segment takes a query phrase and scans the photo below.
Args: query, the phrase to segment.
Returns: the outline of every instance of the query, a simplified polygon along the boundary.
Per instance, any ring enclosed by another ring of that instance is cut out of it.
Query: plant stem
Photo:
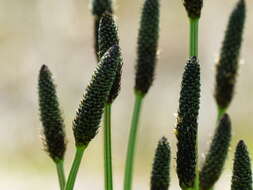
[[[56,166],[58,177],[58,179],[60,187],[61,190],[64,190],[65,185],[65,181],[64,166],[64,161],[62,160],[60,160],[56,162]]]
[[[193,56],[199,57],[198,56],[198,40],[199,18],[192,19],[190,18],[190,43],[189,51],[190,57]],[[197,159],[196,170],[196,175],[195,179],[194,186],[193,188],[189,188],[186,190],[199,190],[199,174],[198,165],[198,161]],[[198,154],[198,147],[196,143],[196,154]],[[198,140],[197,141],[198,143]]]
[[[73,189],[75,182],[76,178],[80,165],[83,155],[84,151],[86,148],[86,146],[78,146],[80,147],[76,147],[76,152],[74,160],[68,177],[67,183],[65,187],[65,190],[73,190]]]
[[[113,185],[112,166],[112,162],[111,143],[111,104],[107,104],[105,105],[104,122],[104,176],[105,190],[113,190]]]
[[[198,18],[196,19],[190,19],[190,56],[198,56],[198,26],[199,20]]]
[[[141,107],[143,99],[144,96],[141,94],[137,92],[136,91],[135,98],[135,103],[131,126],[128,143],[127,154],[125,169],[124,184],[124,190],[131,190],[132,185],[133,169],[134,162],[134,158],[136,143],[137,132],[139,119],[140,115]]]
[[[194,190],[199,190],[199,171],[197,166],[197,168],[196,175],[194,185]]]
[[[226,111],[227,110],[223,108],[219,108],[218,106],[218,112],[217,119],[217,123],[218,123],[225,113]]]

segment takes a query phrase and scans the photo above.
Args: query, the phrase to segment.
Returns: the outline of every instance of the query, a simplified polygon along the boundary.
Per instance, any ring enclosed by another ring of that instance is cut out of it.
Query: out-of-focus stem
[[[65,185],[65,181],[64,166],[64,161],[62,160],[60,160],[56,162],[56,166],[58,177],[60,188],[62,190],[64,190]]]
[[[65,190],[73,190],[74,185],[75,183],[76,177],[80,166],[84,151],[85,151],[86,147],[87,146],[79,146],[81,147],[76,147],[76,152],[74,160],[69,174],[66,186],[65,185]]]
[[[105,190],[113,190],[113,185],[112,166],[112,161],[111,142],[111,104],[107,104],[105,105],[104,122],[104,176]]]
[[[143,100],[143,95],[139,93],[136,92],[135,97],[135,103],[131,126],[129,138],[128,143],[127,155],[125,168],[124,185],[124,190],[131,190],[132,186],[133,169],[134,163],[134,157],[136,145],[137,134],[139,118],[140,118],[141,107]]]

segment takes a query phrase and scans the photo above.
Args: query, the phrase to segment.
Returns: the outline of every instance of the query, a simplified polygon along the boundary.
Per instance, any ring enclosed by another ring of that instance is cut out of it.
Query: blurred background
[[[0,137],[0,188],[14,190],[52,190],[58,189],[58,183],[54,165],[48,156],[44,153],[41,138],[41,124],[39,120],[37,89],[38,72],[42,64],[47,64],[51,70],[54,76],[61,107],[63,111],[65,120],[68,140],[68,149],[66,155],[66,168],[67,174],[73,158],[74,142],[71,128],[75,112],[96,65],[93,47],[93,18],[90,12],[88,0],[0,0],[0,124],[1,128]],[[141,118],[135,168],[134,189],[148,189],[152,161],[156,144],[161,136],[167,136],[172,146],[173,156],[172,166],[173,176],[171,189],[178,189],[178,182],[175,173],[175,150],[176,139],[173,133],[176,119],[175,114],[177,110],[181,79],[188,52],[188,20],[181,0],[161,0],[161,24],[159,56],[154,84],[146,98]],[[113,156],[115,189],[122,189],[124,163],[132,109],[133,105],[134,69],[136,57],[136,42],[141,10],[144,0],[117,0],[115,11],[119,28],[120,42],[124,58],[122,89],[120,94],[113,107]],[[204,2],[204,6],[200,23],[200,52],[202,89],[201,96],[201,106],[199,120],[199,149],[201,162],[208,147],[214,129],[216,117],[216,106],[213,98],[214,80],[214,66],[218,55],[229,14],[237,0],[213,0]],[[228,111],[232,118],[233,128],[233,140],[225,172],[217,185],[217,189],[229,188],[230,182],[232,162],[232,155],[236,142],[240,139],[244,139],[249,146],[253,157],[252,125],[253,121],[253,88],[252,84],[253,76],[253,29],[252,25],[253,21],[252,1],[247,0],[247,19],[241,58],[240,71],[234,100]],[[99,134],[89,146],[82,164],[75,189],[87,188],[95,190],[103,190],[102,128]]]

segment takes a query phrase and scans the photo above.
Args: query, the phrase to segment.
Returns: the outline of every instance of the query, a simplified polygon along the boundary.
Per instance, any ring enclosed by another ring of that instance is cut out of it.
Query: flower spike
[[[116,23],[115,22],[113,16],[113,15],[107,13],[103,15],[100,21],[98,38],[99,44],[99,50],[98,54],[100,58],[101,58],[108,49],[114,45],[119,45],[119,40]],[[114,82],[108,98],[107,103],[111,104],[116,98],[118,96],[120,89],[121,78],[122,70],[122,61],[121,52],[119,52],[119,62],[117,71],[116,75],[115,80]]]
[[[139,31],[138,40],[138,45],[137,52],[138,56],[137,58],[136,73],[135,86],[135,90],[143,95],[147,93],[153,82],[156,63],[157,61],[157,53],[159,34],[159,27],[160,5],[160,0],[146,0],[142,11],[141,24]]]
[[[168,190],[169,185],[170,181],[170,160],[171,156],[169,143],[165,137],[163,137],[159,142],[157,147],[153,164],[153,167],[151,179],[151,190]]]
[[[189,18],[194,19],[200,18],[201,14],[201,10],[203,6],[203,0],[184,0],[184,5],[186,10],[189,17]]]
[[[99,63],[99,58],[98,51],[99,53],[98,36],[99,26],[100,20],[103,14],[107,13],[112,14],[113,12],[112,0],[91,0],[91,11],[95,18],[94,19],[94,47],[96,55],[97,60]]]
[[[86,147],[89,143],[95,136],[97,133],[103,112],[103,109],[107,99],[116,75],[117,67],[118,69],[119,48],[116,44],[108,50],[101,59],[101,61],[98,65],[96,72],[95,72],[89,85],[86,90],[86,94],[84,96],[83,100],[82,100],[77,112],[76,117],[73,123],[73,129],[77,148],[78,147]]]
[[[66,151],[66,145],[64,128],[64,124],[59,107],[58,98],[57,98],[55,86],[53,82],[52,75],[50,71],[46,65],[43,65],[40,70],[38,88],[39,86],[39,98],[40,116],[43,127],[43,130],[45,143],[44,143],[46,151],[48,152],[50,157],[56,162],[64,159],[65,149]]]
[[[215,97],[218,107],[222,110],[226,110],[230,104],[234,95],[234,91],[238,69],[239,56],[242,42],[243,31],[245,19],[245,14],[246,10],[245,5],[245,0],[239,0],[229,19],[229,21],[225,35],[218,64],[216,66],[216,74]]]
[[[185,69],[181,86],[181,90],[180,94],[178,115],[177,122],[176,132],[176,136],[178,141],[177,146],[177,173],[179,180],[181,188],[192,188],[194,185],[194,181],[196,176],[197,154],[197,135],[198,125],[197,121],[198,117],[200,98],[200,67],[198,61],[196,57],[191,57],[187,63]]]
[[[252,190],[252,176],[251,165],[249,155],[247,148],[247,147],[243,141],[240,141],[237,146],[236,149],[235,155],[233,168],[233,172],[232,181],[231,190]]]
[[[207,190],[211,189],[219,178],[222,172],[225,161],[227,157],[228,152],[231,139],[231,122],[229,117],[228,114],[224,114],[223,118],[220,121],[218,127],[215,132],[210,148],[205,160],[204,164],[200,173],[200,189],[203,190]]]

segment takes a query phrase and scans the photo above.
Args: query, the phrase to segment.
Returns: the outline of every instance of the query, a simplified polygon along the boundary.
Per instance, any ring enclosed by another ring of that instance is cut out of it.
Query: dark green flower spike
[[[248,151],[246,146],[244,142],[242,141],[240,141],[237,146],[236,149],[234,160],[233,171],[232,181],[231,190],[252,190],[252,176],[251,165]]]
[[[184,5],[186,10],[189,17],[189,18],[193,19],[200,18],[201,14],[201,10],[203,6],[203,0],[184,0],[183,3],[184,1]]]
[[[182,80],[179,104],[178,116],[177,120],[176,135],[178,141],[177,146],[177,173],[179,181],[181,188],[190,188],[194,186],[194,180],[196,176],[197,154],[197,135],[198,125],[197,121],[198,117],[200,98],[200,67],[198,61],[196,57],[191,57],[187,63],[185,69]]]
[[[144,7],[142,11],[141,24],[139,31],[138,40],[137,58],[136,73],[135,86],[135,90],[143,95],[147,93],[153,82],[156,63],[157,61],[157,53],[159,34],[159,28],[160,6],[160,0],[145,0]]]
[[[99,35],[98,41],[99,39],[99,57],[101,58],[108,49],[114,45],[119,45],[119,39],[118,35],[117,28],[116,24],[114,20],[113,15],[107,13],[103,15],[100,21],[99,30]],[[121,52],[119,55],[119,61],[118,68],[114,82],[108,98],[107,103],[111,104],[116,98],[118,96],[120,89],[121,78],[122,70],[122,63]]]
[[[106,13],[104,13],[100,21],[99,28],[98,38],[99,44],[99,57],[101,58],[108,49],[114,45],[119,45],[118,29],[115,22],[114,17],[112,14]]]
[[[200,189],[203,190],[211,190],[214,185],[219,178],[222,172],[229,148],[230,144],[231,136],[231,122],[229,117],[226,113],[222,119],[221,119],[217,128],[214,135],[210,148],[205,160],[204,164],[200,173]]]
[[[92,14],[95,16],[101,17],[105,12],[112,13],[113,13],[112,2],[112,0],[91,0]]]
[[[99,45],[98,41],[99,27],[101,17],[95,17],[94,24],[94,49],[96,56],[97,61],[98,63],[100,59],[99,56]]]
[[[103,109],[107,99],[116,75],[117,70],[119,61],[119,48],[116,44],[108,50],[101,59],[101,61],[98,65],[98,67],[92,78],[91,82],[87,88],[83,99],[78,109],[76,117],[73,123],[73,128],[76,144],[76,146],[87,146],[92,139],[94,138],[97,133],[103,112]]]
[[[218,63],[216,67],[216,77],[215,94],[215,98],[219,109],[225,110],[230,104],[232,100],[234,93],[234,89],[236,81],[236,77],[238,72],[239,60],[239,56],[241,47],[245,17],[245,0],[239,0],[239,1],[232,13],[230,17],[222,47],[220,57]]]
[[[170,162],[171,156],[169,143],[165,137],[163,137],[159,142],[157,147],[153,164],[153,167],[151,179],[151,190],[168,190],[169,185],[170,181]]]
[[[92,14],[93,14],[95,18],[94,19],[94,47],[96,54],[97,60],[99,63],[99,58],[98,51],[99,53],[98,36],[99,26],[100,20],[102,16],[104,13],[108,13],[112,14],[113,12],[112,0],[91,0]]]
[[[57,98],[55,86],[53,82],[52,75],[47,66],[43,65],[40,70],[38,86],[39,90],[39,98],[40,116],[43,127],[44,138],[44,142],[45,148],[51,158],[56,162],[64,159],[64,156],[66,148],[65,135],[64,128],[64,124],[59,107],[58,98]]]

